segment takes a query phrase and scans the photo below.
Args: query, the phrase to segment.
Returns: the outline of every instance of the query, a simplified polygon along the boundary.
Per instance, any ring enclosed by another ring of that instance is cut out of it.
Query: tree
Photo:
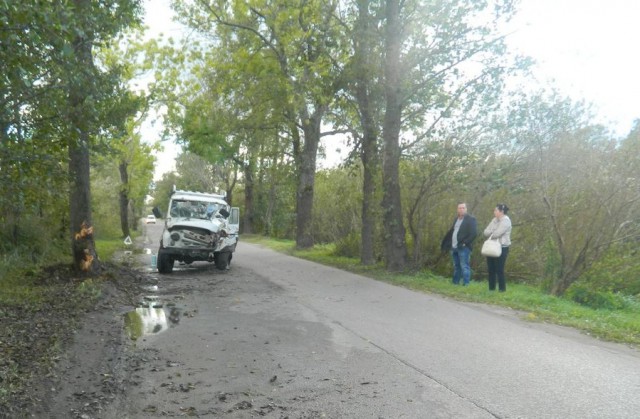
[[[397,0],[386,0],[385,42],[385,75],[384,79],[385,93],[385,109],[382,133],[383,139],[383,186],[384,194],[382,204],[384,213],[385,243],[385,260],[387,269],[391,271],[404,271],[407,261],[407,251],[405,237],[405,230],[401,205],[399,177],[400,148],[399,139],[402,126],[401,120],[403,107],[400,87],[403,83],[401,79],[400,65],[402,42],[401,3]]]
[[[639,231],[636,217],[640,197],[638,190],[635,155],[623,152],[604,127],[592,123],[594,117],[584,103],[574,103],[555,94],[550,95],[538,94],[517,105],[516,128],[511,137],[517,141],[519,158],[523,175],[520,185],[538,199],[532,201],[529,216],[539,223],[541,218],[546,221],[538,232],[537,242],[543,242],[549,238],[558,256],[558,262],[551,274],[553,280],[549,291],[554,295],[562,295],[592,264],[600,259],[613,244],[636,237]],[[623,146],[632,144],[631,140]]]
[[[479,150],[478,132],[467,127],[460,129],[456,137],[452,128],[451,136],[441,141],[434,139],[432,141],[418,144],[406,158],[401,171],[403,190],[403,203],[406,210],[406,217],[413,250],[411,261],[413,266],[422,266],[429,255],[440,255],[440,241],[434,238],[439,231],[433,228],[438,222],[437,209],[441,200],[449,203],[445,228],[449,228],[451,209],[461,200],[467,201],[470,214],[474,209],[474,202],[471,202],[473,196],[479,188],[474,188],[475,182],[479,183],[485,179],[472,176],[473,169],[483,157]],[[456,190],[457,197],[453,197],[453,202],[449,202],[450,198],[446,193],[452,191],[452,185],[461,185]],[[425,237],[431,242],[430,246],[424,244]],[[427,248],[430,253],[424,253]]]
[[[376,10],[376,3],[365,0],[358,0],[356,4],[355,21],[351,38],[353,43],[353,56],[351,64],[347,69],[347,89],[352,92],[356,103],[360,134],[355,130],[354,136],[359,140],[363,174],[362,198],[362,217],[360,259],[362,264],[371,266],[375,261],[374,247],[377,209],[376,194],[376,187],[380,173],[379,138],[380,134],[381,108],[384,90],[380,88],[382,76],[382,62],[376,58],[381,56],[380,35],[377,31],[381,19],[379,5]]]
[[[179,177],[177,173],[173,172],[169,172],[164,174],[160,180],[155,183],[154,198],[152,205],[157,208],[166,216],[168,210],[170,198],[174,185],[179,185]]]
[[[115,159],[117,163],[120,183],[118,188],[120,223],[123,237],[130,236],[130,228],[137,229],[137,219],[141,217],[145,199],[152,181],[155,158],[151,153],[160,149],[158,144],[152,146],[142,143],[140,134],[137,133],[143,120],[147,114],[151,97],[141,92],[133,92],[128,87],[138,75],[139,67],[138,63],[139,51],[131,37],[142,33],[138,29],[125,33],[131,43],[124,44],[121,39],[114,39],[99,50],[99,58],[103,67],[108,68],[110,72],[118,74],[116,89],[118,93],[104,100],[110,101],[105,115],[100,118],[107,121],[122,121],[111,126],[102,129],[99,138],[101,150],[111,159]]]
[[[74,0],[63,19],[63,23],[73,24],[77,30],[63,36],[59,41],[62,50],[67,56],[67,63],[63,67],[66,72],[66,87],[68,98],[68,113],[66,117],[68,125],[69,175],[70,191],[70,223],[74,264],[75,270],[96,272],[98,264],[92,263],[97,257],[93,235],[90,190],[90,155],[91,137],[96,135],[100,128],[108,124],[121,124],[125,121],[101,121],[97,118],[99,114],[96,100],[102,97],[120,93],[114,85],[119,79],[110,79],[111,75],[102,73],[94,63],[93,46],[114,36],[123,28],[136,22],[136,14],[139,10],[140,5],[139,1],[115,1],[110,4],[94,4],[86,0]]]
[[[96,269],[92,262],[96,259],[91,222],[89,171],[89,152],[94,139],[102,128],[123,123],[122,120],[106,120],[101,118],[108,113],[105,105],[112,103],[108,98],[121,94],[117,89],[118,73],[105,71],[95,64],[94,48],[103,44],[125,27],[136,23],[141,1],[131,0],[109,1],[97,3],[84,0],[70,2],[57,1],[40,5],[36,8],[29,4],[4,4],[0,6],[5,22],[15,22],[7,33],[10,57],[1,57],[10,80],[1,112],[3,133],[13,141],[20,138],[49,147],[59,156],[66,152],[68,157],[69,218],[75,269],[91,271]]]
[[[142,143],[140,135],[130,131],[129,135],[114,142],[115,154],[118,164],[118,169],[120,176],[119,194],[120,222],[123,238],[130,235],[129,226],[136,230],[136,220],[143,215],[144,201],[152,181],[155,158],[152,153],[155,147]]]
[[[399,182],[399,164],[402,152],[420,141],[428,141],[441,129],[442,121],[452,117],[455,113],[468,111],[479,105],[486,107],[494,106],[505,72],[512,67],[502,59],[506,50],[496,24],[514,13],[512,2],[499,0],[489,3],[482,1],[438,1],[434,2],[385,0],[385,51],[384,64],[385,106],[383,128],[383,174],[386,258],[387,268],[394,271],[404,270],[407,262],[407,252]],[[492,5],[493,13],[488,12]]]
[[[311,228],[314,184],[318,146],[322,134],[321,129],[323,120],[335,93],[340,87],[336,74],[340,73],[340,59],[342,36],[339,27],[333,18],[338,2],[316,1],[304,1],[299,4],[272,3],[264,0],[235,2],[217,1],[213,3],[195,0],[191,5],[176,3],[182,15],[188,17],[188,24],[200,30],[211,30],[210,23],[215,22],[219,31],[230,30],[236,38],[244,41],[239,49],[227,50],[226,53],[237,59],[236,64],[240,66],[244,59],[256,53],[266,54],[266,59],[275,63],[276,75],[279,80],[275,85],[285,87],[286,94],[282,102],[286,106],[277,110],[287,121],[286,138],[290,141],[298,184],[296,195],[296,241],[298,248],[310,247],[313,243]]]
[[[0,188],[3,198],[0,202],[0,222],[8,240],[13,246],[28,246],[33,244],[21,239],[28,228],[27,219],[37,216],[38,224],[54,226],[56,233],[63,228],[62,224],[66,218],[58,196],[67,194],[64,175],[66,171],[66,150],[58,139],[60,111],[64,106],[58,106],[64,99],[51,81],[55,52],[51,51],[51,26],[56,27],[59,17],[52,7],[35,8],[28,2],[0,3],[0,15],[3,25],[0,35],[0,73],[3,77],[0,86]],[[43,230],[37,237],[50,237]]]
[[[204,157],[200,154],[193,153],[189,151],[185,151],[177,158],[176,165],[176,170],[179,177],[178,189],[182,189],[208,192],[226,194],[226,198],[229,203],[233,205],[232,194],[234,184],[229,185],[229,182],[234,183],[237,181],[237,173],[233,165],[211,163],[211,160]]]

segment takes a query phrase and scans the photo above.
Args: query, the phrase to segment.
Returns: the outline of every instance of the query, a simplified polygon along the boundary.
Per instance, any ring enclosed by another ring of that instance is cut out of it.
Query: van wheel
[[[218,253],[214,254],[214,261],[215,265],[218,270],[225,270],[228,268],[231,258],[231,253],[229,252],[220,252],[222,253]]]
[[[174,259],[168,254],[160,250],[158,254],[157,263],[158,272],[164,274],[169,274],[173,272]]]

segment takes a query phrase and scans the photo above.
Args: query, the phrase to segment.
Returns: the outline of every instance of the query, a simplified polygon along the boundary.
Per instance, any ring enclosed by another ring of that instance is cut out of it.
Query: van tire
[[[174,264],[174,259],[168,254],[160,249],[158,253],[157,264],[158,272],[162,274],[168,274],[172,273]]]
[[[214,261],[215,265],[218,270],[227,270],[230,263],[231,257],[231,253],[229,252],[222,252],[214,254]]]

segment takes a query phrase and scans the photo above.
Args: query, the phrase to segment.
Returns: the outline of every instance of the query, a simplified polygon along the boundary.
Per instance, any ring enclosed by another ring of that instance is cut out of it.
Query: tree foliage
[[[200,162],[180,166],[177,181],[195,178],[195,171],[226,189],[243,208],[250,231],[295,238],[301,248],[316,242],[335,241],[350,255],[359,244],[362,263],[372,263],[383,257],[389,270],[426,266],[446,272],[449,266],[438,245],[453,216],[456,202],[464,200],[481,224],[489,222],[496,202],[508,202],[513,209],[514,243],[508,265],[510,279],[547,284],[550,293],[561,294],[580,278],[587,278],[615,250],[637,239],[637,131],[621,142],[595,121],[587,106],[552,94],[504,90],[505,80],[513,72],[526,68],[527,60],[509,54],[498,25],[514,15],[515,1],[383,1],[319,2],[281,1],[207,2],[194,0],[172,2],[182,22],[198,32],[198,43],[159,55],[168,105],[171,128],[190,154],[199,155]],[[350,158],[343,166],[317,173],[315,160],[321,151],[319,140],[325,131],[347,133]],[[476,280],[483,276],[484,260],[475,251],[472,259]]]
[[[18,239],[23,217],[35,215],[43,219],[53,217],[52,224],[70,232],[76,268],[89,270],[96,259],[93,237],[89,179],[91,149],[96,146],[98,137],[111,127],[123,127],[126,115],[134,111],[120,82],[121,73],[117,67],[109,67],[97,57],[98,49],[106,44],[125,28],[138,23],[141,2],[134,0],[95,2],[78,0],[70,2],[56,1],[34,4],[30,2],[3,2],[0,6],[0,19],[3,29],[0,33],[0,64],[3,76],[0,88],[0,157],[2,192],[14,197],[0,217],[14,239]],[[64,196],[66,200],[67,215],[60,216]]]
[[[224,113],[244,121],[242,131],[234,124],[233,129],[222,133],[223,137],[231,141],[247,141],[254,146],[254,133],[245,131],[249,115],[257,116],[257,123],[266,122],[278,134],[265,137],[289,143],[287,147],[296,169],[295,174],[298,184],[296,195],[296,240],[299,247],[309,247],[314,241],[310,233],[316,160],[323,119],[339,87],[343,48],[339,48],[343,40],[342,29],[334,18],[339,2],[315,1],[291,2],[277,2],[254,0],[249,2],[208,2],[198,1],[173,3],[186,23],[204,35],[215,39],[212,70],[214,74],[237,74],[237,81],[224,77],[224,90],[216,89],[209,84],[208,99],[211,104],[231,98],[234,106]],[[253,174],[246,171],[247,167],[255,168],[258,157],[248,155],[242,163],[245,176]],[[248,103],[253,103],[252,111],[244,112]],[[253,202],[248,187],[249,199],[245,196],[245,202]],[[243,86],[237,89],[238,80]],[[260,102],[271,106],[265,108]],[[267,109],[268,115],[260,110]],[[251,152],[251,147],[243,149]]]

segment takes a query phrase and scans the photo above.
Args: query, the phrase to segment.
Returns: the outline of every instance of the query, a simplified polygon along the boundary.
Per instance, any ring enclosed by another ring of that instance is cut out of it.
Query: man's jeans
[[[469,285],[471,275],[470,262],[470,257],[471,251],[467,246],[455,249],[452,249],[451,253],[452,257],[454,270],[453,275],[453,284],[459,284],[462,277],[463,281],[463,285]]]

